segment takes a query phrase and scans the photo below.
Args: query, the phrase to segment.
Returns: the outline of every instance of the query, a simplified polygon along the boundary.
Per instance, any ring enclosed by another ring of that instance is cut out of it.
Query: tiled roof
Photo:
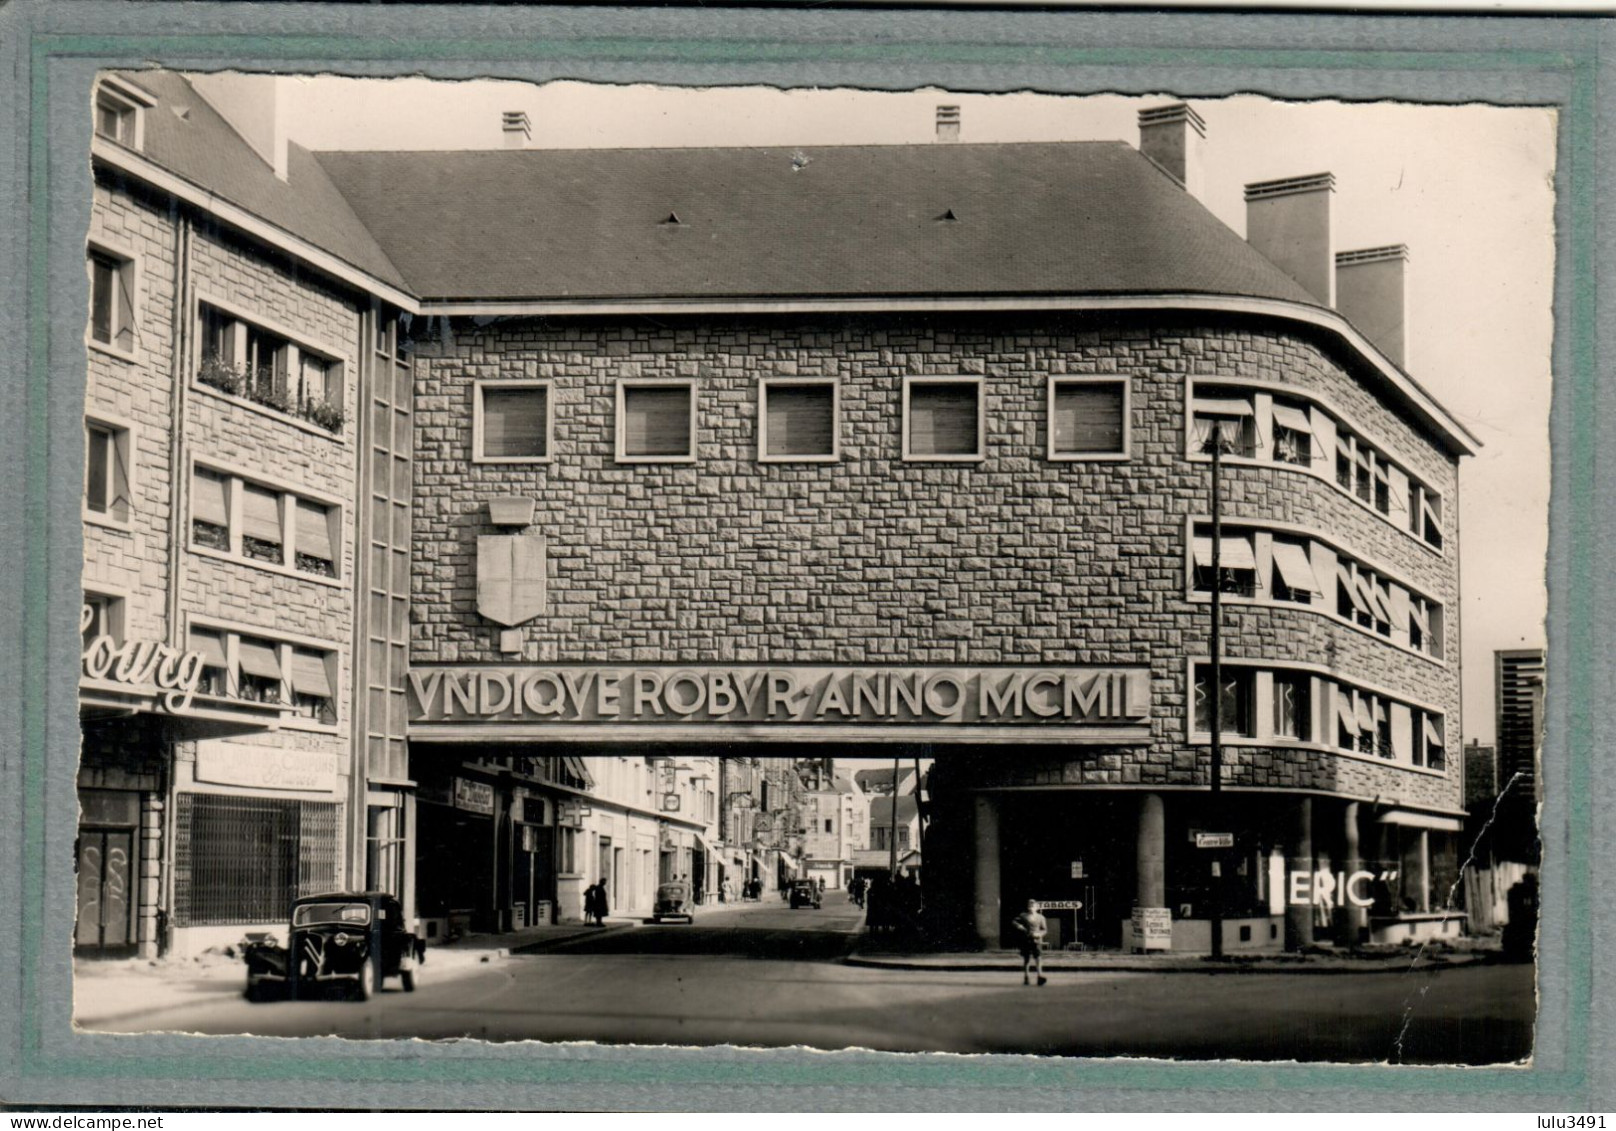
[[[123,72],[118,76],[154,97],[158,103],[146,112],[142,155],[150,161],[326,251],[362,271],[393,286],[408,289],[404,279],[311,152],[294,144],[289,147],[287,180],[277,179],[273,170],[181,75],[164,71]]]
[[[1191,293],[1265,297],[1314,303],[1308,294],[1133,148],[1120,142],[752,148],[544,150],[456,152],[326,152],[316,157],[417,295],[425,299],[577,299]]]
[[[890,826],[892,821],[891,796],[878,796],[870,798],[869,805],[870,827]],[[917,799],[911,794],[897,795],[897,816],[899,825],[906,825],[916,820],[918,813]]]

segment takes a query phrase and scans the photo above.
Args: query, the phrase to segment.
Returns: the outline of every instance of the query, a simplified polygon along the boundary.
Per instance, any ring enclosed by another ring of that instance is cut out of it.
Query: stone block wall
[[[1206,750],[1185,745],[1186,657],[1207,652],[1207,608],[1188,599],[1185,520],[1210,509],[1208,467],[1187,459],[1186,382],[1197,376],[1276,381],[1323,393],[1445,497],[1447,553],[1439,554],[1322,479],[1278,466],[1228,468],[1225,515],[1304,524],[1400,574],[1447,606],[1447,656],[1458,657],[1456,462],[1382,403],[1350,359],[1309,333],[1268,323],[1166,316],[1104,319],[1050,315],[1036,318],[674,319],[652,322],[510,320],[479,327],[456,321],[418,345],[413,663],[500,662],[496,628],[475,613],[475,537],[490,532],[484,503],[492,495],[531,495],[549,547],[549,611],[522,629],[526,662],[945,664],[1149,664],[1153,670],[1151,744],[1052,755],[1046,769],[1065,783],[1204,783]],[[1457,660],[1438,665],[1312,611],[1251,606],[1227,611],[1226,656],[1323,664],[1344,679],[1401,692],[1458,718]],[[1437,776],[1321,750],[1231,749],[1231,780],[1246,784],[1342,790],[1457,806],[1459,771]],[[1047,376],[1115,373],[1132,378],[1132,458],[1123,462],[1051,462],[1044,456]],[[758,377],[834,375],[841,393],[841,460],[830,464],[761,464],[757,458]],[[901,457],[904,376],[981,374],[987,458],[971,464],[906,463]],[[699,394],[695,463],[618,465],[614,459],[615,380],[625,377],[695,377]],[[472,380],[553,379],[553,462],[522,466],[471,464]]]

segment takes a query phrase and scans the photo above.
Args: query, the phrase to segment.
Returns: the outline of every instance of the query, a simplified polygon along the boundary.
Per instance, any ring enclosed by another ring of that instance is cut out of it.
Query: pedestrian
[[[608,913],[608,899],[605,877],[585,890],[585,915],[586,921],[592,918],[596,926],[604,926],[604,921]]]
[[[1035,970],[1039,987],[1048,983],[1042,969],[1042,957],[1047,930],[1047,921],[1041,913],[1039,902],[1035,899],[1028,899],[1025,910],[1011,922],[1020,937],[1019,947],[1023,965],[1024,985],[1030,985],[1030,974]]]

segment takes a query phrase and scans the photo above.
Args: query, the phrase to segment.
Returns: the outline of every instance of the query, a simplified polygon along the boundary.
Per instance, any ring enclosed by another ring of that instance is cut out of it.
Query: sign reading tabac
[[[1149,671],[1141,667],[1028,668],[834,667],[535,666],[421,667],[409,671],[411,724],[424,730],[435,724],[491,723],[555,725],[690,724],[817,727],[830,725],[957,727],[1143,727],[1149,716]]]

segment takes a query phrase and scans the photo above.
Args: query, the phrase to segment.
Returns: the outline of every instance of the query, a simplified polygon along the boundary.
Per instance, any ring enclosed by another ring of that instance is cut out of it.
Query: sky
[[[1543,647],[1549,478],[1555,117],[1552,109],[1386,103],[1288,102],[1245,96],[1191,102],[1207,123],[1204,204],[1244,236],[1243,185],[1255,181],[1329,171],[1337,177],[1332,219],[1337,251],[1405,242],[1410,248],[1407,370],[1484,445],[1460,465],[1463,738],[1491,742],[1494,735],[1492,652],[1500,648]],[[477,149],[502,147],[501,112],[525,109],[532,124],[531,148],[751,145],[789,146],[923,142],[932,140],[937,104],[961,106],[961,142],[1137,139],[1136,112],[1174,97],[955,94],[932,89],[892,94],[848,89],[684,88],[576,83],[354,79],[320,76],[291,79],[282,91],[290,138],[311,149]]]

